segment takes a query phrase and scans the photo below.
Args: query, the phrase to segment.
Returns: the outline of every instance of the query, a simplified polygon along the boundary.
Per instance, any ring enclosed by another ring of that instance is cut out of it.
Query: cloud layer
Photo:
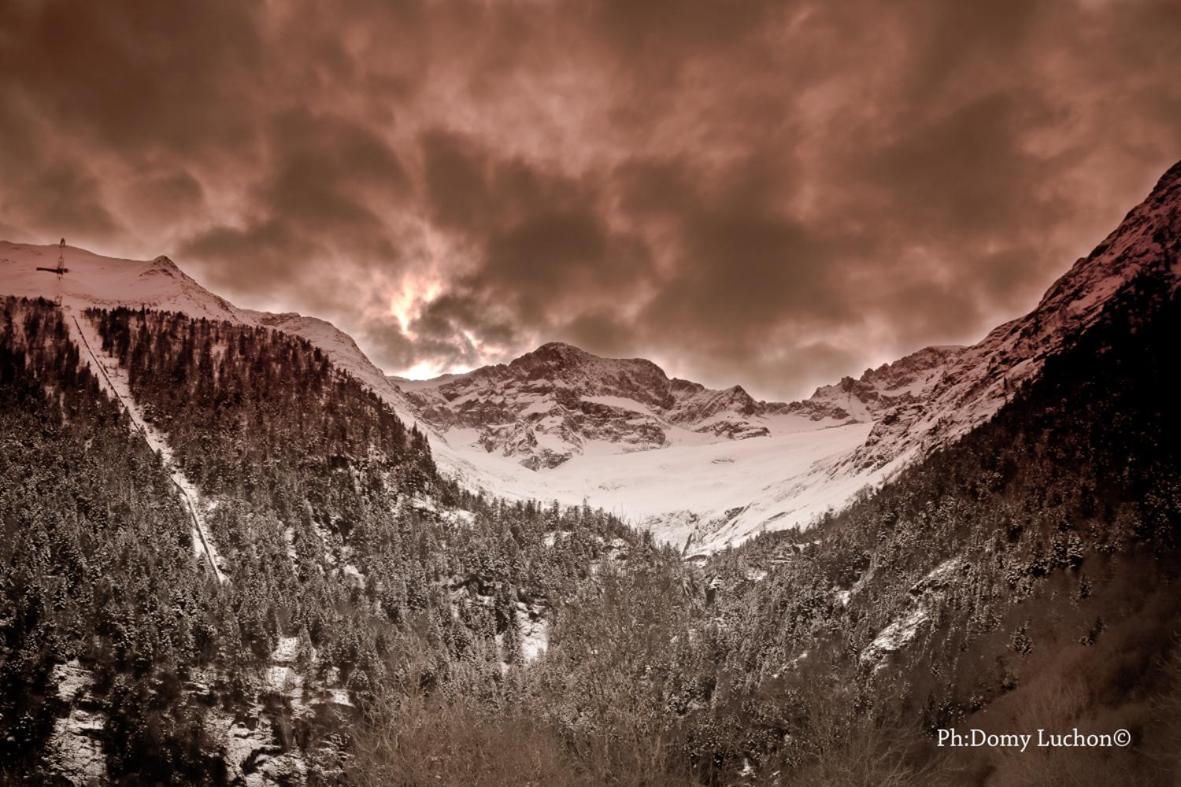
[[[425,372],[501,360],[547,340],[566,340],[600,353],[650,356],[676,373],[717,385],[741,382],[763,395],[784,398],[926,344],[970,340],[1031,304],[1052,279],[1105,234],[1181,153],[1181,85],[1173,52],[1181,33],[1181,6],[1168,0],[840,3],[749,0],[455,3],[426,1],[57,3],[0,0],[0,238],[70,241],[121,256],[168,253],[208,285],[246,306],[308,312],[335,321],[386,369]]]

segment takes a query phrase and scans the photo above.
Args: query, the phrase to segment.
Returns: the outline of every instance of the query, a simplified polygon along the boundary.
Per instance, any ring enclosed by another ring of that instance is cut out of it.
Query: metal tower
[[[64,237],[60,240],[59,247],[59,254],[57,264],[54,268],[38,266],[36,270],[53,273],[57,276],[58,282],[58,291],[56,299],[56,303],[60,306],[62,302],[62,288],[61,286],[62,276],[69,271],[64,264],[64,254],[66,246],[66,242]]]

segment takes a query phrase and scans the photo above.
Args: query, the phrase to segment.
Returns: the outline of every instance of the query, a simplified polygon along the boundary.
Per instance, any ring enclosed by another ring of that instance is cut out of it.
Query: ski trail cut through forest
[[[166,469],[192,522],[193,551],[202,553],[218,581],[222,584],[228,580],[220,566],[221,560],[204,524],[196,487],[177,466],[165,436],[148,423],[131,395],[129,381],[124,371],[115,359],[107,356],[101,349],[101,340],[92,324],[85,317],[80,321],[72,309],[63,305],[63,311],[70,315],[67,325],[88,364],[98,373],[100,384],[126,410],[133,428],[140,433],[151,448],[159,453]]]

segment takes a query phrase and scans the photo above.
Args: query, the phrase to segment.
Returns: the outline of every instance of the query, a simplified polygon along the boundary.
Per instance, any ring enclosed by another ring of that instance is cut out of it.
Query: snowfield
[[[873,425],[866,423],[803,427],[804,420],[791,416],[768,417],[769,437],[701,443],[699,434],[686,433],[685,442],[654,450],[622,452],[610,444],[596,444],[556,468],[533,472],[512,459],[471,445],[471,429],[447,433],[447,450],[440,452],[462,476],[497,494],[548,500],[574,505],[587,502],[651,530],[656,537],[693,552],[711,551],[738,542],[761,530],[806,526],[828,510],[838,508],[865,485],[880,482],[893,468],[848,472],[840,462],[863,443]]]

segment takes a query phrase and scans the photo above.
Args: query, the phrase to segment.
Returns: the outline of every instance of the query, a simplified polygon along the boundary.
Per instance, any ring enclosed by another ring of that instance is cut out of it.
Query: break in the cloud
[[[752,0],[453,3],[430,0],[272,3],[40,2],[0,0],[0,234],[19,241],[58,238],[124,256],[169,253],[200,279],[246,306],[309,312],[335,321],[387,369],[423,372],[499,360],[547,340],[564,339],[601,353],[650,356],[677,373],[719,385],[740,381],[766,396],[784,397],[928,343],[968,340],[1029,306],[1054,277],[1101,238],[1181,152],[1181,85],[1173,52],[1181,33],[1181,7],[1171,0],[1005,0],[989,3]]]

